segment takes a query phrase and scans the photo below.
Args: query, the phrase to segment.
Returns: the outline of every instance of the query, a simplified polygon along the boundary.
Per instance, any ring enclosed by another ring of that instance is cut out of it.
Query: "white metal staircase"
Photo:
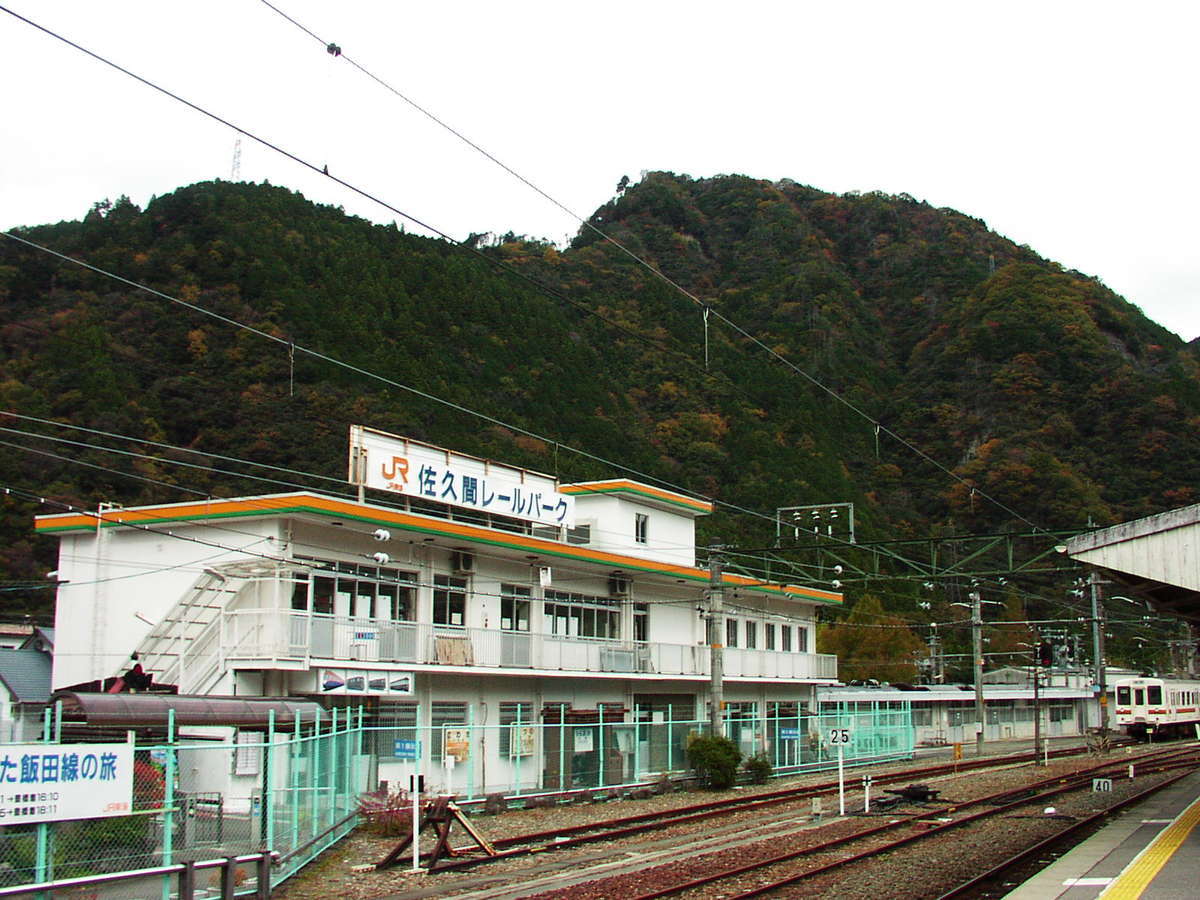
[[[222,613],[250,580],[260,574],[247,571],[243,565],[237,563],[207,569],[173,607],[151,630],[138,645],[136,652],[145,672],[153,674],[156,684],[177,684],[181,693],[202,693],[211,688],[223,673],[222,643],[221,638]]]

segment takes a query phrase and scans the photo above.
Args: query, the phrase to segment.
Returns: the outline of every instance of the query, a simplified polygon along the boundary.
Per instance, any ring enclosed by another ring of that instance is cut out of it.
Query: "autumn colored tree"
[[[817,634],[818,652],[837,655],[840,680],[847,681],[872,678],[888,682],[912,682],[917,678],[916,658],[926,650],[925,645],[903,620],[885,612],[880,600],[871,594],[863,594],[846,617],[838,623],[819,627]]]

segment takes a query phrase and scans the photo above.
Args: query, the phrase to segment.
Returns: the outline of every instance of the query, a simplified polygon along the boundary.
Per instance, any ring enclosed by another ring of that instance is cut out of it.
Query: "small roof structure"
[[[0,649],[0,681],[15,701],[21,703],[47,703],[51,694],[51,658],[46,653],[32,649],[5,649]]]
[[[257,698],[146,693],[88,693],[72,691],[58,691],[49,699],[54,702],[62,700],[64,717],[90,726],[128,728],[167,726],[170,711],[174,710],[175,726],[230,726],[242,728],[267,728],[273,711],[277,731],[291,731],[298,717],[301,725],[313,725],[322,718],[324,710],[314,701],[292,698]]]

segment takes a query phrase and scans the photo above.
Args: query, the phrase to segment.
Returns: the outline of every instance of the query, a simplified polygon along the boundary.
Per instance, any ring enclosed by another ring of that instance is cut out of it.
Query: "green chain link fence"
[[[271,876],[274,884],[288,877],[354,828],[359,797],[374,785],[374,760],[364,754],[362,715],[357,709],[333,710],[324,722],[301,731],[296,722],[277,728],[273,720],[264,731],[241,731],[236,742],[176,738],[172,722],[167,725],[172,740],[152,745],[135,744],[131,815],[0,827],[0,888],[271,850],[280,856]],[[120,893],[105,893],[100,896],[168,898],[172,879],[158,878],[155,885],[136,888],[123,882]],[[239,893],[255,891],[254,867],[238,870]],[[52,739],[58,727],[47,710],[44,744],[69,747]]]

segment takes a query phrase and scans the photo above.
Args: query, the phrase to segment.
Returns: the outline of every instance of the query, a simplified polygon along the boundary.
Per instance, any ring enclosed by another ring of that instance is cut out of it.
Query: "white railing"
[[[707,646],[656,642],[640,643],[471,628],[458,628],[290,611],[264,610],[233,610],[221,613],[222,655],[227,660],[258,660],[293,661],[307,665],[311,660],[461,666],[586,672],[637,673],[665,675],[707,675],[709,652]],[[723,659],[727,677],[762,677],[803,680],[837,678],[836,659],[833,655],[756,650],[726,649]]]

